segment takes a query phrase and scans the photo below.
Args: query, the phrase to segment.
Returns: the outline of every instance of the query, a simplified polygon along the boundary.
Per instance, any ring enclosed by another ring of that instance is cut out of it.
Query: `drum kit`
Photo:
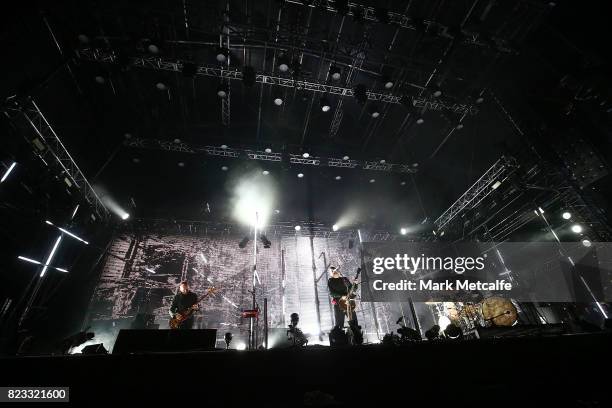
[[[517,309],[511,300],[497,296],[493,296],[476,303],[470,302],[426,302],[429,304],[435,304],[438,310],[439,316],[445,316],[455,325],[461,328],[465,334],[479,327],[507,327],[515,325],[518,320],[518,313]]]

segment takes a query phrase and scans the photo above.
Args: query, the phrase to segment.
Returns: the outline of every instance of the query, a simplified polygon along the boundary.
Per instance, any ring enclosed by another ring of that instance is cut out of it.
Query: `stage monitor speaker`
[[[172,352],[195,351],[214,350],[216,345],[216,329],[168,330],[126,330],[124,329],[119,331],[112,353],[113,354],[148,353],[151,352]]]

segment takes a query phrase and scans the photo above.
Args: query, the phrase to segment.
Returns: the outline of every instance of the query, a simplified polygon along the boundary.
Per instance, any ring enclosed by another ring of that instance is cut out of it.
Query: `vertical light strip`
[[[0,183],[5,181],[16,165],[18,163],[14,162],[13,162],[7,170],[3,176],[0,180]]]
[[[74,210],[72,214],[71,219],[75,219],[74,218],[79,208],[79,207],[78,203]]]
[[[47,270],[49,265],[53,258],[57,249],[62,238],[61,234],[57,239],[45,263],[41,272],[40,277],[43,277]]]

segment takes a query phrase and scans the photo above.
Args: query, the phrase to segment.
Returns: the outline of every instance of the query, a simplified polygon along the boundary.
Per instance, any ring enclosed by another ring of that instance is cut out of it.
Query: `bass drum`
[[[513,326],[518,320],[518,312],[511,300],[504,298],[495,296],[486,299],[481,302],[481,309],[482,318],[488,323],[494,326],[500,326],[504,327]]]

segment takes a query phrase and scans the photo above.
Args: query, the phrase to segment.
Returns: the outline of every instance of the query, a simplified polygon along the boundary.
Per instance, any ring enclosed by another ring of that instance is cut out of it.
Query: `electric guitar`
[[[190,318],[196,309],[197,305],[203,300],[207,297],[219,291],[220,290],[214,287],[210,287],[203,296],[199,297],[196,302],[190,307],[180,312],[176,313],[172,319],[170,319],[169,324],[170,329],[178,329],[181,323]]]
[[[338,300],[339,307],[343,310],[348,313],[349,319],[352,314],[351,312],[356,308],[356,304],[354,298],[355,297],[354,292],[356,288],[356,282],[358,279],[361,272],[361,268],[358,268],[350,288],[346,296],[344,296]]]

